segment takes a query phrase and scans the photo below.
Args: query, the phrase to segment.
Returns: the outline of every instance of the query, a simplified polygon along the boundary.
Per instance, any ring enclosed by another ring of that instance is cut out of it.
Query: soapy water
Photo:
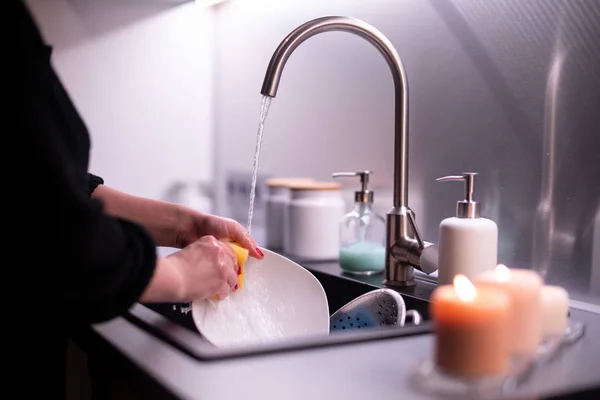
[[[247,229],[250,234],[251,232],[252,220],[253,216],[256,187],[260,153],[262,141],[264,126],[268,113],[272,97],[262,96],[261,106],[256,145],[253,163],[253,173],[252,177],[250,194]]]
[[[179,308],[180,312],[186,315],[192,310],[191,304],[187,303],[189,304],[179,306]],[[178,308],[177,307],[176,305],[173,305],[173,309],[174,311]]]
[[[282,300],[275,302],[271,299],[266,283],[260,272],[260,261],[256,260],[246,271],[246,283],[243,290],[231,294],[225,299],[216,301],[212,300],[205,300],[205,306],[202,315],[195,315],[196,322],[202,326],[205,332],[211,336],[219,338],[218,347],[228,347],[234,345],[244,345],[269,342],[284,338],[284,328],[282,322],[286,319],[285,315],[294,317],[296,313],[295,307],[288,307]],[[179,306],[179,311],[187,315],[192,309],[192,305]],[[177,306],[173,306],[174,311]]]
[[[260,273],[261,265],[257,262],[247,270],[247,284],[242,291],[233,293],[228,297],[220,301],[207,300],[202,315],[196,315],[205,335],[219,342],[214,344],[220,347],[227,347],[262,343],[275,341],[284,338],[284,327],[282,322],[288,318],[290,313],[295,314],[295,310],[288,308],[282,300],[274,302],[271,298],[265,281]]]

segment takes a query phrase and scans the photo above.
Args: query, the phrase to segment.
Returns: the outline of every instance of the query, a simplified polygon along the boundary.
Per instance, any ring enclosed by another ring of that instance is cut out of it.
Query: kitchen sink
[[[310,337],[264,344],[260,344],[239,348],[223,349],[217,348],[202,338],[193,321],[191,313],[181,312],[181,305],[171,304],[139,304],[133,307],[125,317],[131,322],[152,333],[195,358],[205,361],[286,351],[295,351],[303,349],[330,346],[349,345],[360,342],[395,338],[430,333],[433,327],[429,319],[429,296],[436,285],[420,281],[415,287],[397,289],[405,300],[407,310],[414,309],[422,315],[422,321],[420,325],[407,324],[403,327],[380,327],[364,330],[351,330],[342,333],[334,332],[327,336]],[[329,306],[330,315],[349,302],[363,294],[382,287],[382,276],[357,277],[347,276],[341,272],[337,263],[300,263],[319,280],[325,290]]]

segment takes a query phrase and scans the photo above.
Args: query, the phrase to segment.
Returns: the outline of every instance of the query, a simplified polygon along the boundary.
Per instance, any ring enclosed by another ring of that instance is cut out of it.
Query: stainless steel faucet
[[[297,47],[307,39],[317,34],[332,31],[342,31],[355,34],[365,39],[377,48],[389,65],[393,78],[395,90],[395,131],[393,207],[387,213],[386,267],[384,284],[401,287],[414,285],[414,267],[428,274],[437,270],[437,247],[423,240],[416,224],[414,213],[408,206],[408,85],[405,70],[398,54],[391,42],[376,28],[360,20],[348,17],[331,16],[314,19],[298,27],[285,37],[273,54],[267,69],[261,91],[264,96],[275,97],[284,67],[288,59]]]

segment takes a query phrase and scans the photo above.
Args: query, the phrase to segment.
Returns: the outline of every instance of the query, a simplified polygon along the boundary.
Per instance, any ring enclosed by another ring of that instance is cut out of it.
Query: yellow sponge
[[[238,244],[233,242],[228,243],[236,255],[239,267],[240,267],[240,274],[238,277],[238,289],[240,290],[244,288],[245,274],[244,267],[247,260],[249,256],[249,251]]]
[[[247,260],[249,256],[249,251],[238,244],[234,242],[226,242],[232,249],[236,255],[238,264],[240,268],[240,273],[238,277],[238,290],[243,289],[245,281],[245,274],[244,267]],[[214,300],[219,300],[219,295],[215,295],[211,298]]]

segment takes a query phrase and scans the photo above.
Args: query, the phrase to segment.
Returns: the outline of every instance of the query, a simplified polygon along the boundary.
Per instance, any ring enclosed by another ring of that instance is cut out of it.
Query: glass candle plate
[[[420,391],[439,396],[453,398],[467,398],[488,399],[497,398],[516,389],[527,380],[536,367],[546,363],[555,357],[562,348],[576,342],[583,336],[585,328],[583,323],[571,321],[565,332],[565,336],[545,338],[537,352],[533,357],[516,357],[511,360],[511,365],[507,374],[500,376],[489,376],[474,378],[462,378],[448,375],[438,369],[433,360],[427,359],[417,365],[412,376],[412,384]]]
[[[562,347],[567,346],[574,343],[582,337],[584,333],[584,324],[576,321],[570,321],[570,322],[566,329],[564,336],[558,336],[546,338],[543,340],[536,356],[536,362],[544,362],[554,357]]]

